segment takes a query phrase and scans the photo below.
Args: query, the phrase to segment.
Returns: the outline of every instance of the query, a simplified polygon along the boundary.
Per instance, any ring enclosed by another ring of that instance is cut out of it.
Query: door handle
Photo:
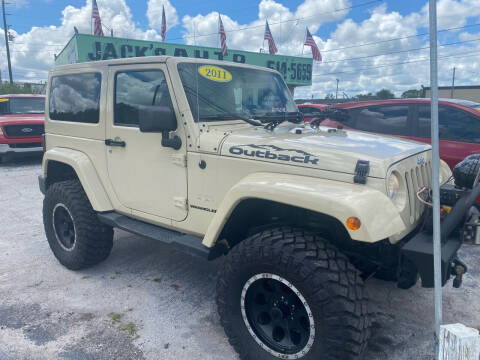
[[[110,146],[124,147],[126,146],[126,142],[125,141],[121,141],[110,139],[105,139],[105,145]]]

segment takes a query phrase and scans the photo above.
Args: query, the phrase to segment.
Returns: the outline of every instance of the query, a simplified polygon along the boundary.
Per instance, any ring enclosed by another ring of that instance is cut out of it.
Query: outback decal
[[[288,161],[298,163],[317,165],[319,160],[316,156],[302,150],[294,149],[285,149],[278,147],[274,145],[259,145],[251,144],[249,145],[239,145],[230,147],[229,152],[234,155],[242,155],[252,157],[262,158],[274,160],[284,161]],[[276,152],[284,152],[297,153],[295,154],[279,154]]]
[[[232,80],[232,76],[230,72],[220,67],[211,65],[205,65],[200,67],[199,67],[198,71],[200,75],[201,75],[207,79],[217,82],[228,82]]]

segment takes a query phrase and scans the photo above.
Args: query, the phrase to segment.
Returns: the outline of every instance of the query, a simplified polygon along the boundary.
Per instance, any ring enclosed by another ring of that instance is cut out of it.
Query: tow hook
[[[458,288],[461,286],[463,278],[463,273],[464,275],[467,271],[467,267],[464,263],[457,259],[454,259],[451,265],[451,274],[456,276],[455,277],[453,281],[453,286],[454,288]]]

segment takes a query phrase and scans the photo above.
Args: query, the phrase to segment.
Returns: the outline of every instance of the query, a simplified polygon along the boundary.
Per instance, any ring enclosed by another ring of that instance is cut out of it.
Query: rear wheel
[[[358,273],[345,256],[319,236],[287,227],[281,227],[255,234],[233,248],[225,259],[217,284],[217,303],[221,321],[230,342],[243,360],[302,359],[347,360],[358,359],[366,347],[369,331],[369,321],[367,313],[367,301],[363,283]]]
[[[43,206],[43,216],[44,226],[48,242],[54,254],[61,264],[72,270],[82,269],[96,264],[107,258],[113,245],[113,229],[100,223],[81,185],[78,180],[70,180],[53,184],[48,189],[45,196]]]

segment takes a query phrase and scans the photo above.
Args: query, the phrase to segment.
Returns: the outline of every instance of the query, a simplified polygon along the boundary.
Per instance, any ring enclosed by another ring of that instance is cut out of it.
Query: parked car
[[[329,107],[331,105],[323,104],[316,104],[304,103],[306,104],[301,104],[297,105],[298,109],[304,116],[304,121],[308,122],[309,121],[313,118],[317,116],[323,111]]]
[[[44,132],[44,119],[45,95],[21,94],[15,95],[0,95],[0,163],[12,155],[25,155],[43,151],[42,142],[42,135]]]
[[[345,128],[380,134],[385,134],[410,139],[430,144],[430,99],[391,99],[337,104],[334,108],[345,110],[340,119],[326,119],[321,122],[322,126],[336,127],[341,126]],[[439,121],[440,157],[452,168],[467,156],[473,154],[480,153],[480,103],[457,99],[439,99]]]

